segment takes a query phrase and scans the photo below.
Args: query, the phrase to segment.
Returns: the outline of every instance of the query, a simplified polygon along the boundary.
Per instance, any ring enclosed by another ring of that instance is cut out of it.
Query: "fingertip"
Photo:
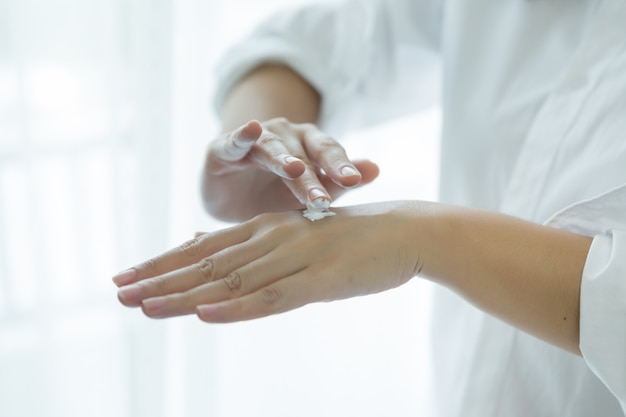
[[[263,128],[259,121],[255,120],[250,120],[247,124],[243,126],[240,133],[240,137],[244,139],[255,140],[259,138],[263,130]]]
[[[215,323],[220,321],[219,318],[220,309],[218,305],[201,305],[196,307],[196,314],[200,320],[209,323]]]
[[[304,174],[306,170],[306,166],[303,161],[298,158],[291,156],[287,156],[284,160],[285,165],[284,165],[283,169],[286,175],[291,178],[295,178],[299,177]]]
[[[373,162],[366,160],[359,161],[354,161],[354,165],[356,166],[360,173],[362,177],[361,183],[366,184],[373,181],[379,176],[380,170],[379,166]]]
[[[214,142],[212,154],[220,160],[231,162],[240,160],[246,156],[256,141],[261,136],[263,129],[261,125],[256,121],[252,121],[227,134],[220,137],[220,140]]]
[[[169,300],[167,296],[160,296],[146,299],[141,302],[141,307],[144,314],[148,317],[157,319],[162,318],[168,317],[166,313],[166,309]]]
[[[362,177],[361,173],[353,166],[350,165],[346,165],[339,170],[340,176],[341,185],[345,186],[350,187],[358,185],[361,181]]]
[[[117,293],[117,296],[120,303],[128,307],[138,307],[141,303],[141,287],[138,285],[130,285],[120,288]]]
[[[118,287],[122,287],[123,286],[131,283],[135,281],[137,276],[137,272],[134,268],[130,268],[119,273],[112,278],[113,283]]]
[[[322,189],[318,188],[313,188],[308,192],[309,202],[313,205],[314,209],[323,210],[327,209],[330,205],[331,199],[328,193]]]

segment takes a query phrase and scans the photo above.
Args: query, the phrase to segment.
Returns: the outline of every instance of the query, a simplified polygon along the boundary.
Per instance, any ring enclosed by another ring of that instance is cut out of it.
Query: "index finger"
[[[112,278],[113,282],[119,287],[125,286],[131,284],[197,263],[204,258],[236,244],[248,240],[251,235],[251,230],[243,225],[238,225],[215,232],[207,233],[187,241],[175,248],[132,267],[119,273]]]

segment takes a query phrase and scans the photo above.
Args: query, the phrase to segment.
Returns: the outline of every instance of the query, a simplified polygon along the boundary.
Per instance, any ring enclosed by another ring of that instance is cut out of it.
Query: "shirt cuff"
[[[580,348],[583,356],[589,367],[617,398],[626,414],[626,231],[613,231],[595,237],[591,246],[584,269],[581,285],[580,314]]]

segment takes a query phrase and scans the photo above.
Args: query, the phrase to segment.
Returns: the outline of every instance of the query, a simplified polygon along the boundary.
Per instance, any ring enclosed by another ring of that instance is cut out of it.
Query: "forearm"
[[[319,117],[320,97],[316,90],[301,77],[287,66],[281,65],[264,65],[253,71],[241,80],[232,90],[226,100],[220,113],[223,131],[228,132],[254,119],[262,121],[278,117],[284,117],[295,123],[316,123]]]
[[[453,290],[483,310],[529,333],[571,352],[579,354],[579,299],[582,271],[591,242],[590,238],[531,223],[500,214],[449,207],[439,207],[432,211],[432,221],[420,222],[420,257],[423,264],[423,275]]]

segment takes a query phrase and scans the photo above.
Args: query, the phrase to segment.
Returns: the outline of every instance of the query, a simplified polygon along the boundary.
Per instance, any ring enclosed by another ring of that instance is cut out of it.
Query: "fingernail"
[[[167,304],[169,298],[165,296],[155,297],[144,300],[142,303],[143,308],[146,314],[153,317],[158,317],[163,316],[164,308]]]
[[[130,283],[134,281],[136,277],[136,270],[132,268],[121,272],[112,278],[113,282],[119,287],[123,286]]]
[[[350,166],[345,166],[340,169],[340,171],[341,175],[346,176],[360,176],[361,174],[354,168]]]
[[[142,290],[141,285],[132,285],[121,288],[118,292],[118,298],[123,301],[127,303],[134,303],[139,301],[141,294]]]
[[[317,210],[323,210],[327,209],[330,205],[330,200],[328,195],[321,189],[317,188],[313,188],[313,189],[309,191],[310,204]]]
[[[298,162],[301,160],[297,158],[292,156],[288,156],[284,158],[285,163],[289,164],[294,162]]]
[[[322,189],[316,188],[314,188],[309,191],[309,199],[313,202],[320,199],[327,200],[328,202],[329,198],[329,197],[326,192],[325,193]]]

